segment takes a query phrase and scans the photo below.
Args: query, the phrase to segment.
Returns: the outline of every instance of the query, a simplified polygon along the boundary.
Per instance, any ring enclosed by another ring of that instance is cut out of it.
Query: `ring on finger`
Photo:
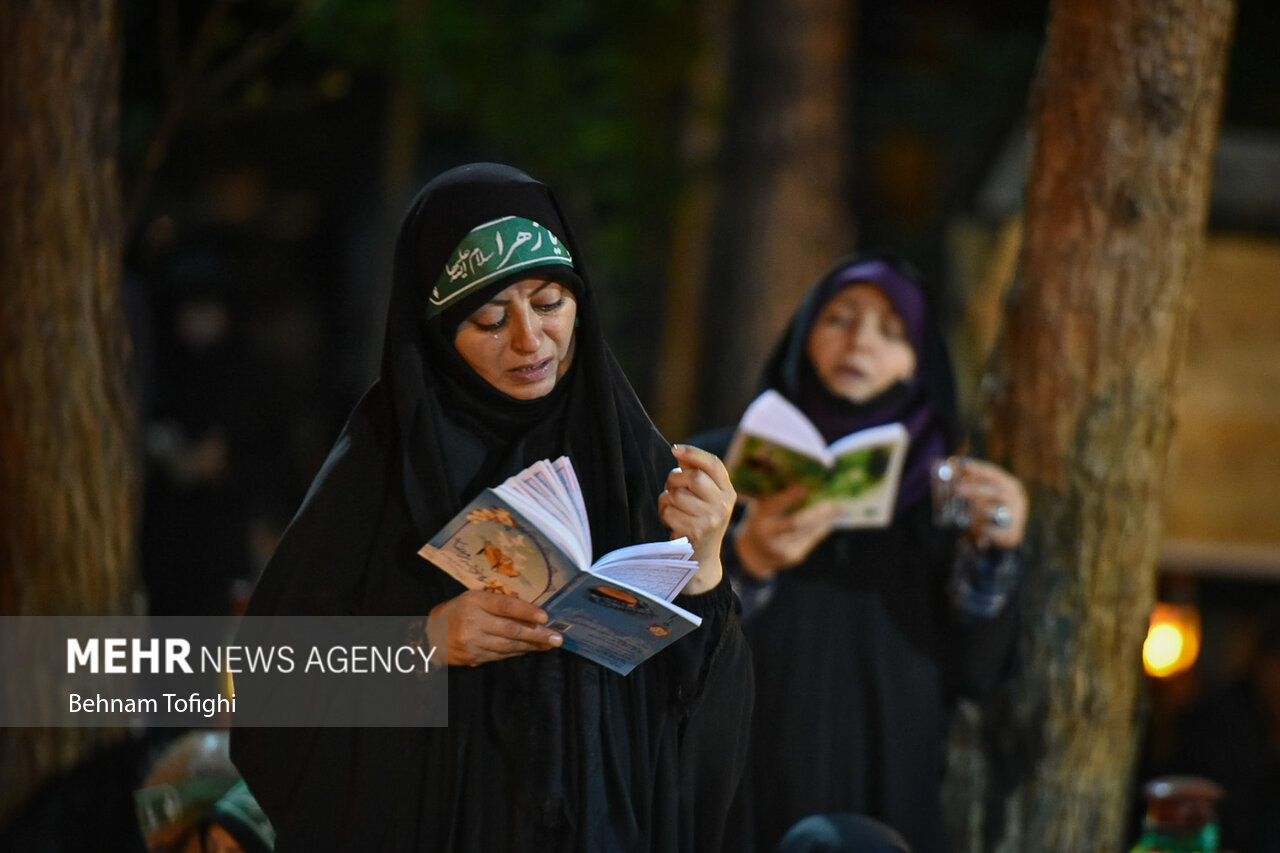
[[[1012,522],[1012,512],[1009,506],[1005,504],[998,504],[992,511],[989,522],[992,527],[999,528],[1007,528]]]

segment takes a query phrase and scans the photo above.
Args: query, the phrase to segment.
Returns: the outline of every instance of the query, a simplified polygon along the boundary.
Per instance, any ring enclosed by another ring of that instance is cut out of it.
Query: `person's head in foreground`
[[[898,832],[887,825],[865,815],[846,813],[809,815],[794,824],[779,843],[776,853],[911,853],[911,849]]]
[[[228,732],[220,730],[198,730],[183,734],[160,754],[135,795],[139,827],[148,850],[178,853],[200,853],[203,827],[209,811],[241,778],[230,758]]]
[[[211,810],[203,833],[204,853],[270,853],[274,846],[275,832],[270,822],[245,783],[241,781],[235,785],[215,803]]]

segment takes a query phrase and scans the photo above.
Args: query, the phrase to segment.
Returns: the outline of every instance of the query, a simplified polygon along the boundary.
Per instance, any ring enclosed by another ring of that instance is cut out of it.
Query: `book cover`
[[[567,459],[536,465],[496,489],[485,489],[419,550],[419,554],[468,587],[521,598],[547,610],[550,625],[564,636],[563,647],[623,674],[701,624],[701,619],[670,602],[698,569],[687,540],[637,544],[608,553],[591,565],[582,565],[581,554],[590,554],[589,535],[571,522],[586,517],[571,508],[546,506],[567,494],[572,502],[575,491],[547,487],[548,464],[573,474]],[[528,494],[512,497],[513,482],[528,472],[524,486],[534,488],[539,499],[531,505]],[[567,536],[577,539],[571,544],[564,542]]]
[[[544,608],[552,596],[580,572],[569,555],[547,535],[491,489],[486,489],[420,549],[419,554],[448,573],[469,589],[483,589],[520,598]]]
[[[549,626],[564,636],[563,648],[579,653],[625,676],[639,663],[661,648],[687,634],[700,624],[700,619],[687,611],[649,596],[633,587],[585,573],[557,596],[548,611],[550,618]]]
[[[798,483],[810,492],[800,508],[827,502],[839,502],[845,510],[835,525],[842,528],[887,526],[891,520],[909,436],[902,423],[881,425],[847,435],[828,445],[815,425],[797,407],[772,388],[753,401],[742,417],[725,460],[733,483],[740,495],[749,498],[766,497]]]

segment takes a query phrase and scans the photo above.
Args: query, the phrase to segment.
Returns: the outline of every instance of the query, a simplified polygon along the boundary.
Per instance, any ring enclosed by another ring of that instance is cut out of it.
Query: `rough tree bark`
[[[133,545],[137,498],[132,399],[126,375],[128,340],[120,295],[121,219],[116,160],[118,141],[118,18],[115,0],[66,0],[56,3],[0,3],[0,267],[0,502],[0,616],[122,613],[134,590]],[[0,820],[13,811],[40,781],[70,762],[104,736],[91,729],[8,730],[0,732]]]
[[[678,439],[688,436],[693,427],[699,393],[699,369],[704,353],[702,334],[706,296],[703,284],[716,192],[716,164],[723,147],[724,105],[729,79],[730,25],[734,0],[700,0],[697,19],[700,51],[688,74],[688,103],[679,140],[683,182],[674,210],[668,282],[664,296],[663,327],[656,373],[654,420],[665,435]]]
[[[1115,852],[1123,842],[1137,740],[1140,652],[1153,599],[1161,529],[1160,497],[1173,423],[1173,392],[1187,326],[1187,282],[1203,242],[1227,51],[1234,14],[1233,0],[1057,0],[1053,5],[1033,108],[1034,151],[1029,174],[1022,276],[1010,296],[1005,333],[989,379],[987,454],[1011,467],[1029,485],[1034,507],[1018,674],[1003,720],[992,726],[991,755],[1005,759],[987,799],[986,831],[967,848],[985,851]]]
[[[837,256],[854,247],[854,234],[846,201],[846,174],[849,56],[854,6],[843,0],[739,0],[735,9],[730,99],[723,138],[721,179],[704,288],[703,321],[697,329],[703,343],[698,419],[703,426],[733,420],[749,398],[768,350],[805,291]]]

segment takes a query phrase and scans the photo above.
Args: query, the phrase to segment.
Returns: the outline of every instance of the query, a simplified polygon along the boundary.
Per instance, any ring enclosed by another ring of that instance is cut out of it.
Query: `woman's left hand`
[[[990,462],[966,457],[956,487],[956,493],[966,499],[972,519],[972,524],[967,534],[979,547],[1015,548],[1023,541],[1028,516],[1029,502],[1021,481],[1003,468]]]
[[[667,478],[665,491],[658,496],[658,507],[661,520],[672,532],[673,539],[682,536],[688,538],[693,548],[693,559],[699,563],[699,570],[685,588],[685,594],[696,594],[708,591],[718,585],[722,576],[720,550],[736,500],[736,495],[723,462],[713,454],[689,445],[675,445],[672,450],[680,466],[672,471]]]

